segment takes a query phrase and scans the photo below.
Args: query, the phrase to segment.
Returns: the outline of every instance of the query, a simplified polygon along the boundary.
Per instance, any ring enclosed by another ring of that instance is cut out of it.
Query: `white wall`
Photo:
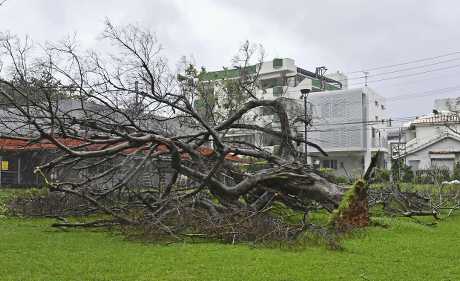
[[[325,151],[338,151],[365,150],[364,129],[362,122],[364,121],[362,91],[361,89],[353,89],[351,90],[345,90],[321,92],[314,92],[309,95],[308,100],[313,106],[313,126],[309,135],[310,140],[319,144]],[[342,124],[344,123],[352,123],[350,124]]]
[[[422,143],[426,141],[443,134],[444,133],[448,131],[448,130],[449,129],[442,125],[437,125],[439,126],[417,126],[415,130],[415,135],[418,143]]]
[[[387,143],[386,130],[388,117],[387,114],[386,99],[378,94],[368,87],[366,87],[363,89],[366,95],[367,115],[367,121],[370,121],[367,125],[367,130],[368,148],[376,148],[378,149],[387,148]],[[372,129],[374,129],[374,133],[373,135]]]
[[[263,62],[260,69],[259,75],[267,75],[271,73],[276,72],[284,71],[293,72],[297,73],[297,68],[295,64],[295,60],[288,58],[283,58],[283,63],[282,67],[277,68],[273,68],[273,60],[269,61]]]
[[[317,157],[321,162],[322,167],[322,161],[326,159],[331,160],[337,160],[337,169],[333,172],[338,176],[347,176],[355,178],[362,176],[364,169],[363,161],[364,153],[362,152],[331,152],[327,157],[321,156]]]
[[[440,151],[447,152],[452,151],[450,152],[460,151],[460,142],[454,139],[450,138],[446,138],[425,148],[409,155],[406,158],[406,164],[410,164],[410,161],[414,161],[419,160],[419,169],[428,169],[431,165],[431,157],[429,152],[432,151],[438,152]],[[456,155],[456,161],[460,160],[457,152]]]

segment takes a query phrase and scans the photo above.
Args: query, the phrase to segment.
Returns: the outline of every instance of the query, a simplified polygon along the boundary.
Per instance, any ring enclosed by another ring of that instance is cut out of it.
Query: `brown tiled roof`
[[[56,145],[55,145],[48,140],[42,140],[38,142],[34,142],[32,143],[26,140],[13,138],[8,138],[2,137],[0,140],[0,151],[15,151],[38,150],[50,150],[57,149]],[[82,145],[85,143],[82,141],[77,139],[65,138],[58,138],[57,141],[70,148],[74,148]],[[206,157],[212,157],[215,153],[213,149],[206,147],[200,147],[196,150]],[[235,155],[228,153],[225,158],[228,160],[241,162],[243,160]],[[94,144],[86,147],[87,150],[96,150],[101,148],[105,145],[98,144]],[[159,145],[156,149],[160,152],[165,152],[170,151],[166,145]],[[134,152],[139,148],[126,148],[123,152],[128,154]],[[183,153],[181,156],[182,159],[189,159],[190,157],[187,153]],[[144,150],[149,149],[146,145]]]

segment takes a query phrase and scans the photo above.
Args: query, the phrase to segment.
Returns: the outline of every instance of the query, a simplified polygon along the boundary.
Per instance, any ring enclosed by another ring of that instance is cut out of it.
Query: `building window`
[[[323,168],[328,168],[337,170],[337,160],[323,160]]]
[[[282,96],[283,92],[283,87],[281,86],[277,86],[273,88],[273,96],[277,97],[278,96]]]
[[[378,107],[379,105],[378,101],[375,101],[375,106]]]
[[[273,62],[273,68],[279,68],[283,66],[283,59],[282,59],[276,58],[278,59],[274,59]]]
[[[382,103],[381,108],[383,110],[385,110],[385,107]]]
[[[375,121],[379,121],[379,120],[378,116],[375,116]]]
[[[285,78],[279,77],[274,77],[276,78],[272,78],[261,80],[260,83],[261,88],[264,89],[272,88],[278,86],[284,86],[286,83]]]

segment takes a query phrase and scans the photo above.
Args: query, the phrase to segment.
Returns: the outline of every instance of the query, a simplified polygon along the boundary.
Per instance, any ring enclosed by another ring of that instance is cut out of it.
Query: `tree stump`
[[[340,232],[344,232],[352,230],[352,229],[365,227],[369,225],[369,213],[367,193],[367,186],[363,180],[358,180],[351,189],[347,191],[341,201],[339,208],[335,210],[332,214],[331,219],[331,224],[336,230]]]

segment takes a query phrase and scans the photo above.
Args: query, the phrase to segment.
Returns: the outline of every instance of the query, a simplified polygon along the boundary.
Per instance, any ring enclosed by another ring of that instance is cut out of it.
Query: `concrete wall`
[[[386,132],[385,128],[388,127],[386,123],[388,119],[386,107],[386,102],[385,98],[379,95],[366,86],[363,90],[366,96],[366,115],[367,113],[366,121],[369,122],[366,127],[367,130],[368,148],[387,148],[387,141]]]

